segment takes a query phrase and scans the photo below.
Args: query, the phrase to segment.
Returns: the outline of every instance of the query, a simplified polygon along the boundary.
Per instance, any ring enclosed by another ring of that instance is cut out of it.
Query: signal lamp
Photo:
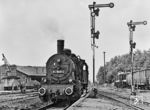
[[[99,39],[99,36],[100,32],[98,30],[95,34],[94,32],[94,38]]]
[[[94,10],[95,15],[98,16],[99,16],[99,8],[98,8]]]
[[[132,45],[132,46],[134,49],[136,45],[135,41]]]
[[[143,24],[146,25],[147,23],[147,21],[144,21]]]

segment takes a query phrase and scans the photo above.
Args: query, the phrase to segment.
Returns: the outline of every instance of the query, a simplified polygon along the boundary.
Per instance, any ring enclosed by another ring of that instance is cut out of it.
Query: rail
[[[135,110],[145,110],[149,107],[145,107],[140,105],[140,106],[132,104],[130,100],[129,102],[129,99],[124,97],[122,97],[118,95],[113,93],[113,94],[105,91],[101,91],[99,90],[97,95],[102,96],[111,100],[113,100],[122,104],[126,106]]]

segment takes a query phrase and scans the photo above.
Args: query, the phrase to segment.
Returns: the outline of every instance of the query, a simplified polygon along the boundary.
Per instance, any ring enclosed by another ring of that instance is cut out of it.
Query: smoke
[[[30,2],[25,0],[12,0],[14,1],[8,0],[5,1],[0,1],[2,5],[2,13],[5,20],[4,19],[3,30],[3,37],[13,37],[17,39],[19,37],[23,37],[21,38],[28,37],[45,37],[43,38],[54,40],[52,39],[57,39],[57,36],[62,36],[59,31],[59,25],[56,19],[52,18],[53,17],[49,14],[52,13],[49,8],[46,4],[46,3],[38,1],[34,1],[34,0]]]
[[[59,39],[64,39],[63,35],[60,28],[60,24],[58,20],[59,19],[56,19],[57,14],[55,13],[53,9],[55,6],[50,5],[53,0],[49,1],[45,0],[45,2],[38,0],[4,0],[0,0],[0,50],[4,53],[6,53],[9,57],[11,60],[11,56],[14,61],[12,61],[13,63],[17,62],[17,59],[22,59],[21,56],[25,56],[28,60],[24,61],[19,61],[21,62],[25,62],[25,64],[33,64],[32,61],[35,64],[38,64],[42,62],[38,62],[40,57],[43,56],[43,53],[46,53],[47,49],[45,48],[50,48],[52,43],[56,40]]]

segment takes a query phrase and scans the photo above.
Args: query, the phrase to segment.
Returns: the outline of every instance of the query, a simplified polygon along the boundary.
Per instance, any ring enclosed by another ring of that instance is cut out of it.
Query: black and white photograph
[[[149,12],[150,8],[150,0],[0,0],[0,110],[150,110],[150,16]]]

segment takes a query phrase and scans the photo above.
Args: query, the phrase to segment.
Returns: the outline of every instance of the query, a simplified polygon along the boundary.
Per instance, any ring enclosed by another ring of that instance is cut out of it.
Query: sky
[[[91,47],[90,24],[90,11],[88,5],[94,2],[91,0],[0,0],[0,54],[4,53],[10,64],[22,65],[27,66],[27,65],[36,66],[44,66],[49,57],[57,52],[57,39],[65,39],[65,48],[70,48],[71,50],[82,58],[86,60],[89,66],[90,76],[90,80],[92,80],[92,51]],[[106,53],[106,63],[115,56],[121,55],[129,53],[129,30],[127,24],[131,19],[135,22],[140,21],[146,21],[149,23],[146,25],[137,25],[133,35],[133,39],[136,43],[136,49],[145,50],[149,50],[150,46],[150,15],[147,10],[150,10],[150,0],[94,0],[98,4],[107,4],[111,2],[115,4],[114,8],[100,8],[99,16],[96,19],[96,30],[100,31],[99,39],[96,39],[96,44],[98,47],[95,52],[96,56],[96,65],[95,70],[97,74],[99,67],[104,65],[103,54],[104,50]],[[4,64],[2,60],[0,60],[0,64]],[[0,59],[2,59],[1,55]]]

